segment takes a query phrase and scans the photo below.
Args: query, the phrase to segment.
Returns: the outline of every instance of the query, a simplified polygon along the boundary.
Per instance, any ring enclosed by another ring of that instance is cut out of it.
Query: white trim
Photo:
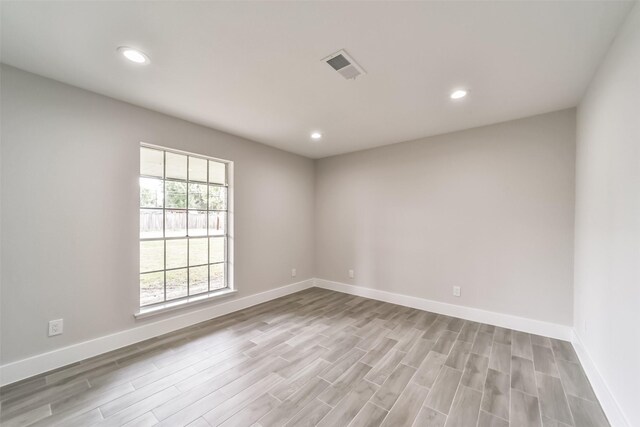
[[[0,386],[6,385],[24,379],[132,344],[186,327],[233,312],[312,287],[315,283],[313,278],[302,281],[241,298],[182,314],[94,339],[82,342],[0,366]]]
[[[572,343],[575,349],[582,366],[589,380],[598,400],[612,427],[630,427],[631,425],[617,401],[611,392],[605,381],[594,362],[590,356],[583,342],[575,329],[573,329]]]
[[[183,309],[218,299],[230,297],[238,292],[236,289],[225,288],[220,290],[210,292],[205,294],[192,296],[187,298],[176,301],[170,301],[149,307],[143,307],[133,316],[137,319],[140,319],[163,314],[165,313]]]
[[[572,327],[533,319],[479,309],[465,306],[451,304],[385,291],[321,279],[315,279],[315,286],[322,288],[396,304],[441,314],[526,332],[568,341],[572,339]]]

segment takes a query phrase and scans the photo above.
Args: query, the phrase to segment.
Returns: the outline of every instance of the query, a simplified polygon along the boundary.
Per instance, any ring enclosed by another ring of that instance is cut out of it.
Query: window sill
[[[135,319],[140,319],[152,316],[166,313],[197,305],[214,300],[215,300],[230,296],[238,292],[236,289],[225,288],[225,289],[191,297],[176,301],[167,302],[149,307],[144,307],[134,314]]]

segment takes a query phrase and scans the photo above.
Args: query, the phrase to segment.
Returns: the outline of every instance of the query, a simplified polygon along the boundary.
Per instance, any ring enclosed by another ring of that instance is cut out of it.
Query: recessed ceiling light
[[[149,62],[148,56],[143,52],[139,50],[124,46],[118,47],[118,50],[125,58],[132,62],[139,64],[145,64]]]
[[[462,89],[460,89],[452,92],[450,96],[451,99],[459,99],[463,98],[467,95],[467,91]]]
[[[312,132],[310,136],[312,140],[320,140],[322,138],[322,134],[319,132]]]

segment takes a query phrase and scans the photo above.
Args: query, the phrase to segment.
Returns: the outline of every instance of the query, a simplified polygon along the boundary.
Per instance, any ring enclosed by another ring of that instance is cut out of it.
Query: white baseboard
[[[395,293],[320,279],[315,279],[315,286],[322,288],[396,304],[436,313],[521,331],[568,341],[572,339],[572,327],[568,326],[521,317],[464,306],[456,305]]]
[[[576,330],[574,328],[573,333],[572,342],[582,366],[601,405],[612,427],[630,427],[631,425],[617,401],[614,397],[588,352]]]
[[[6,385],[27,378],[129,345],[230,313],[312,287],[315,279],[309,279],[260,293],[209,306],[196,311],[192,311],[155,322],[75,344],[0,366],[0,386]]]

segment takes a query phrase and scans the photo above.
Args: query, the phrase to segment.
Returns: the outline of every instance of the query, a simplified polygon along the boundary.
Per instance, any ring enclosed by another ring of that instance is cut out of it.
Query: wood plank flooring
[[[317,288],[313,288],[78,363],[0,389],[2,426],[256,426],[443,426],[447,427],[534,426],[609,426],[570,343]]]

